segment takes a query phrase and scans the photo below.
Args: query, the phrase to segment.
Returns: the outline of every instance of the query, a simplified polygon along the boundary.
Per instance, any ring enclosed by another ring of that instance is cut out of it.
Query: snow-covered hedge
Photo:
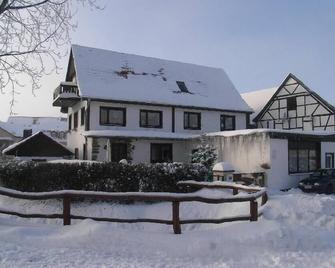
[[[25,163],[10,163],[6,165],[0,166],[0,176],[1,186],[23,191],[29,191],[33,192],[63,190],[66,189],[115,192],[134,192],[138,191],[149,192],[157,191],[174,192],[179,192],[183,189],[175,184],[183,180],[191,180],[202,181],[206,176],[208,172],[202,165],[196,164],[171,163],[151,164],[138,164],[128,165],[116,163],[80,163],[76,164],[62,163],[41,163],[27,162]]]

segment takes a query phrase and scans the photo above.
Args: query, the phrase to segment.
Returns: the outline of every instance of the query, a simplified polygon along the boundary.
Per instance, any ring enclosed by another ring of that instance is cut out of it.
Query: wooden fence
[[[28,214],[2,209],[0,209],[0,213],[17,216],[25,218],[36,218],[63,219],[63,225],[71,225],[71,219],[91,219],[97,221],[103,221],[125,223],[138,223],[143,222],[165,224],[172,225],[175,234],[181,234],[181,224],[204,223],[211,223],[216,224],[235,221],[257,221],[262,212],[258,210],[258,204],[257,199],[262,198],[261,206],[267,202],[267,196],[265,188],[253,188],[240,185],[228,184],[202,183],[191,181],[177,183],[186,187],[209,188],[224,188],[233,190],[233,194],[231,197],[213,198],[200,195],[196,193],[142,193],[137,192],[119,193],[101,192],[85,191],[67,190],[52,192],[34,193],[22,192],[0,187],[0,195],[14,198],[30,200],[63,199],[63,214]],[[91,199],[109,201],[127,201],[172,202],[172,220],[146,218],[128,219],[114,218],[94,217],[75,215],[71,215],[71,201],[77,199]],[[180,215],[179,210],[181,202],[195,202],[193,201],[211,204],[231,203],[240,202],[250,202],[250,214],[242,216],[228,217],[216,219],[180,219]],[[249,194],[239,196],[235,196],[240,190]]]

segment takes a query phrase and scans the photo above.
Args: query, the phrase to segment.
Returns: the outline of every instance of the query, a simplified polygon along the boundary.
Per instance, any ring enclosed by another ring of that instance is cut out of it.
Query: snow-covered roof
[[[277,87],[273,87],[275,88],[271,88],[254,91],[250,92],[242,93],[241,95],[244,100],[254,111],[254,112],[250,117],[251,121],[255,118],[260,111],[261,111],[271,98],[273,96],[277,89]]]
[[[290,134],[294,134],[312,136],[333,136],[335,135],[335,131],[326,131],[328,132],[322,131],[312,131],[292,130],[271,129],[263,128],[258,128],[256,129],[246,129],[229,131],[213,132],[205,134],[205,136],[213,137],[217,136],[226,137],[230,137],[244,135],[251,135],[261,133],[273,133]]]
[[[97,99],[105,99],[118,101],[122,101],[191,107],[210,108],[214,109],[253,112],[244,101],[228,77],[224,70],[218,68],[208,67],[192,64],[141,56],[110,51],[106,50],[73,45],[72,52],[79,90],[82,97]],[[186,92],[177,85],[177,81],[185,82]]]
[[[199,135],[183,133],[174,133],[170,132],[154,131],[149,131],[127,130],[93,130],[91,131],[87,131],[83,133],[84,136],[89,137],[103,137],[134,138],[139,138],[160,139],[180,139],[182,140],[196,138],[201,136]]]
[[[7,120],[7,122],[0,122],[0,127],[1,127],[16,136],[21,137],[23,136],[23,130],[28,129],[32,129],[32,133],[34,134],[40,131],[67,131],[67,118],[61,117],[41,117],[19,116],[10,116]]]

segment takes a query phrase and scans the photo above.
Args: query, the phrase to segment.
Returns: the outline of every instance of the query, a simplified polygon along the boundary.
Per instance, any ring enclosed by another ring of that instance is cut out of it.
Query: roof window
[[[190,93],[187,88],[185,84],[185,82],[181,81],[176,81],[176,82],[178,86],[181,91],[181,92],[186,93]]]

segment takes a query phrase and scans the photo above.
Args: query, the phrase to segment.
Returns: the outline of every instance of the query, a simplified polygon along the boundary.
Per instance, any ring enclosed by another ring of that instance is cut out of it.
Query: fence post
[[[181,234],[181,230],[179,214],[179,208],[180,202],[178,201],[173,201],[172,204],[172,213],[173,229],[175,234]]]
[[[258,204],[256,200],[252,200],[251,202],[250,200],[250,221],[257,221],[258,219]]]
[[[63,225],[71,225],[71,219],[70,215],[71,211],[71,198],[67,196],[63,196]]]
[[[237,188],[233,188],[233,195],[237,195],[238,193],[238,189]]]

